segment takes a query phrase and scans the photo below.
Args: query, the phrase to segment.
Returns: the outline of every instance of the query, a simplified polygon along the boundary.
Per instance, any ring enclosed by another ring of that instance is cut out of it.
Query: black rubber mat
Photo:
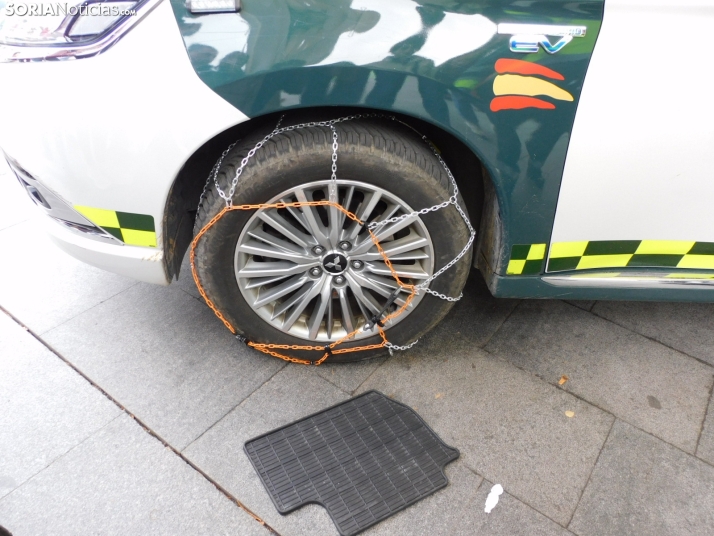
[[[445,465],[459,457],[459,451],[447,446],[412,409],[376,391],[369,392],[248,441],[245,445],[245,450],[279,512],[286,514],[308,503],[318,503],[325,507],[343,536],[354,535],[442,488],[449,484],[444,472]]]

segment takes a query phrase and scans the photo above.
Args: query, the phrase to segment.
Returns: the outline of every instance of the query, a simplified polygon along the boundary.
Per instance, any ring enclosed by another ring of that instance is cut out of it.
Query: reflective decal
[[[555,109],[555,104],[537,97],[549,97],[554,100],[567,101],[575,101],[573,95],[550,81],[536,76],[559,80],[565,80],[563,75],[551,69],[526,61],[502,58],[496,61],[494,68],[497,74],[493,83],[494,98],[490,104],[491,111],[496,112],[503,110],[518,110],[526,108]]]
[[[74,208],[93,223],[128,245],[151,247],[156,247],[156,234],[153,216],[115,211],[111,210],[75,205]]]
[[[555,243],[551,245],[547,271],[551,272],[600,268],[629,267],[663,267],[705,269],[714,269],[714,243],[706,242],[682,241],[637,240],[633,241],[588,241]]]
[[[545,258],[546,248],[546,243],[540,244],[513,245],[510,260],[507,269],[507,275],[519,275],[540,274],[543,270],[543,262]]]

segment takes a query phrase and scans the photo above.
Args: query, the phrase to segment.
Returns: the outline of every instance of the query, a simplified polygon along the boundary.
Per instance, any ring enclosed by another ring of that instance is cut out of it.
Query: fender
[[[529,2],[526,9],[516,0],[244,0],[239,13],[191,14],[182,0],[170,0],[191,61],[199,77],[220,96],[251,118],[279,111],[318,106],[350,106],[408,115],[431,123],[459,138],[478,156],[492,179],[501,224],[499,249],[490,270],[505,276],[506,262],[514,244],[546,244],[550,238],[567,149],[580,94],[603,16],[603,0],[566,0]],[[536,24],[538,41],[530,54],[512,50],[511,42],[519,27],[528,28]],[[548,27],[586,28],[572,32],[575,38],[557,40],[567,34],[554,30],[554,45],[548,38]],[[514,32],[499,32],[499,27],[516,25]],[[544,271],[537,266],[526,272],[534,276]]]

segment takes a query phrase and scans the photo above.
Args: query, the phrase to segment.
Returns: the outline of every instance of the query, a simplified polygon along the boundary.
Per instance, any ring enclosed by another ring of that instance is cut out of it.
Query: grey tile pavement
[[[581,490],[584,486],[613,421],[613,417],[561,390],[548,385],[527,373],[478,349],[447,354],[437,354],[421,349],[388,360],[359,390],[376,389],[416,409],[446,443],[459,449],[463,460],[468,466],[491,481],[501,483],[506,491],[559,523],[566,525],[574,510]],[[575,411],[575,418],[568,418],[564,411]]]
[[[698,303],[629,302],[598,302],[592,311],[598,315],[608,319],[628,329],[649,337],[675,349],[714,365],[714,304]]]
[[[176,448],[182,449],[237,405],[285,365],[276,359],[250,351],[236,341],[208,308],[178,289],[140,283],[112,299],[93,308],[45,334],[44,339],[56,350],[61,353]]]
[[[687,454],[619,420],[615,425],[602,453],[570,526],[572,531],[582,536],[618,536],[626,534],[673,535],[711,534],[714,527],[714,468]]]
[[[218,491],[213,485],[124,414],[84,441],[12,493],[0,500],[0,521],[15,536],[35,536],[43,534],[143,534],[160,535],[193,534],[266,536],[270,533],[245,512]]]
[[[447,466],[446,473],[449,480],[448,487],[377,525],[365,533],[371,536],[390,536],[400,534],[414,536],[448,535],[450,536],[484,534],[504,536],[560,536],[571,534],[559,525],[505,492],[499,498],[499,504],[487,515],[484,510],[486,498],[493,484],[468,469],[463,462],[458,461]]]
[[[5,313],[0,310],[0,498],[11,492],[120,414],[118,407],[67,366]]]
[[[311,372],[309,368],[298,365],[289,365],[185,450],[183,454],[238,498],[251,510],[260,516],[283,536],[304,534],[337,535],[336,529],[325,509],[316,505],[308,505],[285,517],[278,513],[243,450],[244,443],[250,439],[347,399],[349,395]]]
[[[570,378],[562,388],[689,452],[694,452],[706,410],[714,377],[711,367],[607,321],[562,302],[533,300],[522,303],[485,349],[555,385],[564,374]]]
[[[35,332],[41,334],[53,328],[102,302],[135,285],[136,281],[92,267],[72,258],[54,246],[41,227],[41,221],[37,216],[26,221],[0,231],[0,251],[4,252],[3,257],[12,261],[0,263],[0,304]],[[36,207],[30,207],[35,213]]]

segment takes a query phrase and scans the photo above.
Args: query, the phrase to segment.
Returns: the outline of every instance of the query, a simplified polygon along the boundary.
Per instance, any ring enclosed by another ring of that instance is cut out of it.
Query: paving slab
[[[599,302],[592,311],[596,314],[608,319],[626,328],[651,338],[680,351],[714,365],[714,304],[702,303],[638,302]]]
[[[489,515],[484,512],[486,498],[493,484],[469,470],[463,462],[456,461],[445,468],[450,485],[443,489],[366,531],[364,536],[389,536],[399,534],[407,534],[414,536],[448,535],[450,536],[482,534],[497,536],[561,536],[570,534],[567,530],[505,492],[499,498],[499,502]]]
[[[141,283],[43,335],[47,342],[177,449],[182,449],[221,418],[284,366],[283,362],[251,350],[237,342],[223,325],[207,307],[178,289]]]
[[[508,317],[518,304],[519,300],[512,299],[496,298],[491,295],[480,273],[476,270],[472,270],[463,292],[463,298],[457,302],[445,318],[417,344],[422,346],[427,342],[435,347],[442,346],[448,340],[450,347],[455,344],[459,347],[483,347]]]
[[[389,358],[377,358],[360,362],[348,364],[330,364],[327,362],[317,367],[311,367],[312,372],[338,387],[349,394],[353,393],[371,374],[385,362]]]
[[[28,219],[38,211],[31,200],[9,168],[4,158],[0,155],[0,198],[2,201],[2,210],[0,210],[0,231]]]
[[[10,312],[36,333],[41,334],[135,285],[136,281],[89,266],[67,255],[50,242],[37,217],[0,231],[0,249],[3,253],[4,262],[0,263],[0,305]]]
[[[630,425],[618,420],[612,430],[569,528],[580,536],[598,536],[632,534],[674,536],[678,535],[711,534],[714,526],[714,468],[693,457]]]
[[[6,495],[115,418],[121,413],[120,409],[4,313],[0,311],[0,453],[0,498]]]
[[[566,524],[570,518],[613,421],[612,416],[479,349],[433,352],[425,346],[389,360],[361,386],[358,392],[376,389],[414,408],[447,444],[460,450],[462,460],[472,469],[492,482],[498,482],[512,495],[560,524]],[[567,418],[565,411],[574,411],[575,417]]]
[[[714,465],[714,396],[710,401],[705,422],[704,422],[696,454],[700,458]]]
[[[313,373],[309,367],[290,364],[196,441],[184,450],[185,455],[229,491],[251,510],[262,518],[282,536],[314,534],[327,535],[337,534],[336,527],[323,507],[315,505],[308,505],[286,516],[279,514],[243,449],[244,443],[248,440],[305,416],[322,410],[347,399],[346,393]]]
[[[114,534],[191,535],[201,534],[261,536],[269,534],[267,530],[222,494],[209,482],[127,416],[123,414],[12,493],[0,500],[0,517],[2,524],[16,536],[47,534]]]
[[[563,302],[536,300],[522,303],[485,348],[489,351],[557,386],[563,374],[569,378],[562,388],[693,454],[709,398],[709,394],[714,378],[714,369],[696,360]]]

